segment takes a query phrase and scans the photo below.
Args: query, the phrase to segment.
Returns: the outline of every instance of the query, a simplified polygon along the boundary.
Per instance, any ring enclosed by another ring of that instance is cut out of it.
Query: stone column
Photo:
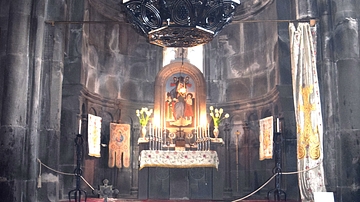
[[[59,170],[73,170],[76,165],[70,162],[74,162],[75,148],[73,142],[78,132],[79,124],[79,118],[83,119],[82,126],[83,133],[85,133],[87,128],[84,122],[87,118],[87,113],[88,107],[85,99],[81,97],[81,92],[83,89],[84,80],[82,62],[83,40],[84,30],[88,30],[89,24],[67,23],[69,24],[64,24],[65,28],[65,41],[63,41],[64,49],[64,56],[63,60],[64,64],[63,76],[64,78],[62,86],[63,90],[61,101],[62,102],[61,111],[60,148],[67,148],[65,149],[60,149],[59,164]],[[84,21],[89,20],[86,13],[88,13],[86,1],[82,0],[72,0],[66,5],[67,11],[66,21]],[[69,191],[75,188],[72,177],[61,176],[60,180],[63,184],[60,184],[60,198],[66,198]],[[62,24],[57,22],[54,27],[59,28],[63,25]],[[82,181],[81,186],[83,189],[88,188]],[[55,15],[55,20],[64,20]],[[84,140],[88,137],[83,134]],[[86,143],[83,147],[86,148]],[[85,155],[83,160],[85,160]]]
[[[33,194],[29,195],[24,195],[24,191],[27,187],[34,183],[34,179],[29,178],[31,170],[28,166],[29,162],[28,155],[32,151],[29,151],[29,142],[31,137],[28,136],[28,109],[29,101],[28,97],[29,93],[29,45],[30,19],[32,4],[32,0],[13,0],[10,4],[9,18],[7,32],[7,36],[6,53],[2,62],[4,78],[4,82],[2,100],[2,106],[0,136],[0,154],[2,154],[2,158],[0,158],[0,165],[1,169],[0,176],[2,179],[0,185],[2,190],[0,196],[1,200],[10,202],[19,200],[30,201],[34,201]]]
[[[337,73],[338,82],[339,130],[336,134],[336,142],[335,146],[336,154],[333,158],[336,158],[336,178],[337,183],[336,185],[337,193],[341,193],[341,197],[342,201],[354,201],[358,200],[359,192],[359,188],[353,188],[359,185],[359,165],[358,161],[360,149],[359,143],[360,133],[360,109],[359,105],[360,101],[360,76],[359,29],[358,12],[360,5],[354,1],[349,1],[345,0],[336,2],[336,10],[332,13],[333,25],[334,25],[332,34],[334,43],[334,57]]]
[[[333,50],[332,29],[333,29],[331,13],[330,0],[321,0],[319,3],[319,18],[318,25],[320,25],[320,29],[318,29],[318,36],[319,40],[317,49],[318,57],[317,63],[319,75],[320,91],[322,100],[322,104],[323,126],[324,130],[323,134],[324,142],[323,146],[324,152],[324,169],[327,182],[327,191],[336,191],[336,157],[336,146],[337,142],[336,137],[339,126],[338,119],[339,121],[338,106],[337,81],[337,73],[334,58]]]
[[[0,1],[0,98],[4,97],[3,96],[4,76],[5,61],[6,51],[7,36],[8,22],[8,18],[10,3],[10,1]],[[2,110],[1,112],[2,106],[2,99],[0,99],[0,116],[1,118]]]

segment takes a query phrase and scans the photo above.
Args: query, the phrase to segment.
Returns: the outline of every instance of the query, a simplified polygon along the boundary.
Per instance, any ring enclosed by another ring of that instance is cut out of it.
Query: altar
[[[208,150],[192,150],[189,148],[183,151],[176,151],[173,147],[173,150],[167,148],[160,150],[149,150],[149,143],[139,143],[139,181],[138,194],[139,199],[177,200],[221,200],[223,196],[224,178],[225,177],[224,168],[225,164],[218,159],[224,159],[225,146],[222,141],[217,142],[212,142]]]

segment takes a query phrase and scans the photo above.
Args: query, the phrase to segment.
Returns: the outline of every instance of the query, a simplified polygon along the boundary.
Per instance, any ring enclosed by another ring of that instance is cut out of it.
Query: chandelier
[[[129,22],[132,24],[136,31],[148,38],[148,41],[152,44],[164,47],[191,47],[210,42],[226,25],[230,23],[235,11],[236,7],[240,4],[240,0],[124,0],[125,9]]]

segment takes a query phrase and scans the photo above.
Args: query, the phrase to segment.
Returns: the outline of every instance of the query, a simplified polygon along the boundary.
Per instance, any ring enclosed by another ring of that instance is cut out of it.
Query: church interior
[[[82,0],[0,0],[0,155],[0,201],[13,202],[106,201],[270,201],[313,202],[323,201],[354,202],[360,199],[360,67],[359,2],[348,0]]]

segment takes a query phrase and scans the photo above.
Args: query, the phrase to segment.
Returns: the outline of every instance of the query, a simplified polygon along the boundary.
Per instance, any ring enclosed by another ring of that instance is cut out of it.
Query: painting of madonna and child
[[[187,75],[178,73],[170,77],[166,82],[165,104],[165,118],[167,127],[194,127],[194,117],[196,93],[194,84],[191,78]]]

